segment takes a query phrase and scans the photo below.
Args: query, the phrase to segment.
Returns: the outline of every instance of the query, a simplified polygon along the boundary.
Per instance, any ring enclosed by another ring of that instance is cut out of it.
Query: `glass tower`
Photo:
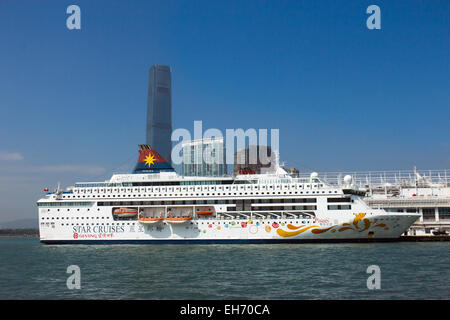
[[[172,128],[172,115],[171,84],[171,70],[169,66],[161,65],[155,65],[150,68],[149,75],[148,101],[147,108],[146,142],[151,148],[155,150],[171,165],[171,158],[172,144],[171,140]]]
[[[202,139],[189,141],[182,143],[182,175],[187,176],[224,176],[227,174],[227,170],[225,154],[224,142],[223,138],[210,138],[206,139]]]

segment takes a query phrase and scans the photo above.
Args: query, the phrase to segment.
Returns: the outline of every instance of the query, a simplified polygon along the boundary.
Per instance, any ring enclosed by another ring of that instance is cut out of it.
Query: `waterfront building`
[[[233,173],[234,175],[246,173],[253,174],[258,174],[270,172],[274,170],[273,166],[275,154],[272,151],[270,146],[251,145],[244,149],[238,149],[234,156],[234,166]]]
[[[295,168],[291,168],[287,169],[288,174],[293,177],[296,178],[299,176],[299,170]]]
[[[198,176],[213,177],[224,176],[227,174],[226,155],[224,145],[224,139],[222,138],[210,138],[187,141],[182,143],[182,176]]]

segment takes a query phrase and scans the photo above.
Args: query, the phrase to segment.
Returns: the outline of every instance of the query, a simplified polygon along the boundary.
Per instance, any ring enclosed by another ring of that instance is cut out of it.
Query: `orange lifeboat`
[[[204,216],[209,216],[213,214],[213,212],[209,210],[203,210],[205,211],[200,211],[196,212],[197,215]]]
[[[192,220],[192,217],[167,217],[166,220],[167,222],[172,223],[184,223],[188,221]]]
[[[163,218],[139,218],[138,221],[145,224],[152,224],[157,223],[163,220]]]
[[[131,217],[135,216],[138,212],[138,210],[133,208],[118,208],[113,211],[113,214],[120,217]]]

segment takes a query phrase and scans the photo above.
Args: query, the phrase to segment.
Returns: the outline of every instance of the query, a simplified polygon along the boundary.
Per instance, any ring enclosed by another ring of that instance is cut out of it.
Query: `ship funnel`
[[[132,173],[158,173],[163,171],[166,172],[174,172],[174,170],[168,162],[164,158],[159,155],[159,153],[152,149],[150,145],[144,144],[139,145],[139,156],[138,161]]]

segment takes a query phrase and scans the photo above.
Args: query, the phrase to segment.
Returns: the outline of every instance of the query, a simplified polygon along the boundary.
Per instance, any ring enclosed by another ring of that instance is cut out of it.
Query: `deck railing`
[[[341,187],[346,185],[344,177],[348,175],[352,177],[352,181],[354,186],[362,188],[393,187],[422,187],[437,186],[450,187],[450,170],[401,170],[397,171],[377,171],[355,172],[318,172],[318,177],[328,182],[329,184]],[[311,173],[299,174],[299,178],[305,178],[310,176]]]

